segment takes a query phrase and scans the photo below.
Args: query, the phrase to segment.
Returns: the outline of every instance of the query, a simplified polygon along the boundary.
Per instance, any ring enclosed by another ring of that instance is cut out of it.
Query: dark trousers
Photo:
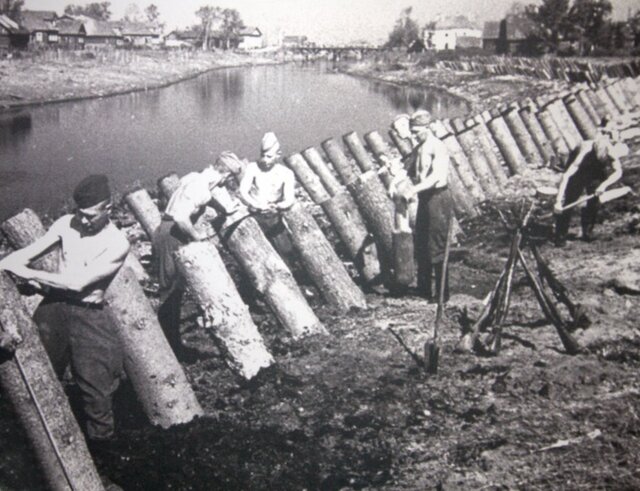
[[[34,317],[44,347],[58,376],[62,377],[69,362],[81,395],[84,412],[87,419],[86,431],[90,440],[106,440],[114,435],[114,423],[112,397],[118,386],[122,370],[123,358],[121,345],[111,318],[105,310],[91,309],[83,306],[71,305],[62,301],[49,301],[45,299],[36,310]]]
[[[176,267],[174,254],[182,245],[187,244],[189,240],[172,221],[164,220],[153,234],[152,246],[155,269],[158,275],[160,299],[160,305],[158,311],[158,320],[170,345],[175,352],[182,348],[180,333],[181,305],[184,292],[184,282]]]
[[[573,176],[568,182],[565,190],[564,201],[565,206],[574,202],[580,197],[584,190],[587,194],[593,194],[601,181],[593,180],[587,180],[578,176]],[[591,237],[596,221],[600,205],[599,199],[595,197],[587,201],[586,205],[581,212],[581,225],[583,238],[588,239]],[[572,210],[568,210],[555,217],[555,239],[558,244],[566,240],[570,226]]]
[[[428,298],[433,297],[432,278],[435,274],[435,284],[436,294],[439,293],[439,288],[442,281],[442,268],[449,224],[453,217],[453,201],[448,187],[424,191],[418,195],[418,207],[416,217],[414,244],[414,250],[417,267],[417,283],[418,293]],[[445,300],[449,297],[448,273],[444,279],[445,285]]]

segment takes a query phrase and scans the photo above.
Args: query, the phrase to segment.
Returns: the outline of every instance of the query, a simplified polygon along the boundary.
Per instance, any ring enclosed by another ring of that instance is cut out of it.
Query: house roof
[[[95,19],[94,18],[82,15],[70,16],[74,19],[81,22],[84,26],[87,37],[121,37],[115,30],[116,28],[115,23],[107,21],[103,21]]]
[[[239,36],[251,36],[258,37],[262,36],[262,33],[258,27],[245,26],[244,28],[240,29],[239,34]]]
[[[23,10],[20,14],[21,25],[29,31],[55,31],[55,28],[52,23],[57,17],[56,13],[53,11],[39,11]]]
[[[482,35],[483,39],[498,39],[500,32],[500,21],[488,21],[484,23],[483,33]]]
[[[76,19],[63,18],[56,21],[56,26],[60,35],[71,35],[86,34],[85,28],[83,23]]]
[[[137,22],[121,21],[117,23],[120,31],[122,35],[126,35],[133,36],[137,35],[140,36],[153,36],[158,34],[154,26],[149,24]]]
[[[192,29],[187,29],[185,30],[175,30],[169,33],[166,37],[173,36],[177,39],[184,40],[199,40],[202,36],[200,31]]]
[[[14,21],[5,15],[0,15],[0,27],[4,28],[7,31],[12,34],[25,33],[26,31],[22,28]]]
[[[437,21],[436,22],[436,30],[455,29],[479,29],[478,24],[470,20],[464,15],[457,15],[455,16],[445,17]]]

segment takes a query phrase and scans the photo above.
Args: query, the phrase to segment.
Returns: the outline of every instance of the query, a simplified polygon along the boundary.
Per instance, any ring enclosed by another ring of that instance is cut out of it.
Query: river
[[[58,213],[79,180],[91,172],[108,174],[116,191],[123,193],[137,185],[148,185],[171,171],[182,173],[203,168],[223,150],[230,150],[242,157],[257,158],[261,137],[267,130],[278,134],[285,155],[321,143],[325,138],[338,137],[354,129],[361,134],[377,129],[384,134],[394,116],[421,107],[429,109],[438,117],[452,117],[467,114],[467,103],[444,93],[390,85],[335,73],[328,64],[287,65],[221,69],[165,88],[110,97],[36,106],[0,114],[0,219],[5,219],[25,207],[30,207],[41,213]]]

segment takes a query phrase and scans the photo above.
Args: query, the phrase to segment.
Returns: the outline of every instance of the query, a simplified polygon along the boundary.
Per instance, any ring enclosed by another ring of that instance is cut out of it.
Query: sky
[[[269,36],[273,36],[280,30],[288,35],[306,35],[310,41],[321,43],[347,43],[351,41],[362,40],[376,43],[384,41],[403,9],[412,6],[413,10],[412,17],[422,25],[439,15],[453,15],[462,14],[475,18],[480,22],[499,19],[516,0],[136,0],[111,0],[112,20],[121,18],[130,4],[136,3],[141,10],[153,3],[159,8],[161,19],[169,30],[189,26],[198,22],[194,12],[201,6],[208,5],[237,9],[246,25],[258,27]],[[33,10],[54,10],[60,15],[68,4],[85,5],[93,0],[25,0],[25,8]],[[614,8],[613,19],[625,19],[629,10],[633,12],[640,9],[640,0],[610,0]],[[536,0],[519,1],[524,4],[536,3]]]

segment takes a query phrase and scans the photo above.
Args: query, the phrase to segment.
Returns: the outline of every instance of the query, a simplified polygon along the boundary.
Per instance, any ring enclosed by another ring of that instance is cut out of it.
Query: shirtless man
[[[46,233],[28,246],[10,254],[0,261],[0,269],[8,271],[29,282],[41,291],[45,298],[33,314],[42,342],[59,377],[69,363],[82,396],[83,409],[87,419],[86,432],[90,443],[100,443],[110,440],[115,432],[112,408],[112,396],[119,384],[119,378],[122,371],[122,350],[111,318],[103,308],[105,291],[123,263],[130,247],[126,236],[110,221],[111,197],[107,178],[103,175],[91,175],[80,182],[72,195],[77,206],[75,214],[65,215],[55,221]],[[59,268],[56,273],[33,269],[29,264],[36,258],[54,248],[59,251]]]
[[[185,244],[206,239],[206,233],[197,229],[194,225],[212,199],[211,190],[222,183],[220,174],[211,166],[207,166],[203,171],[190,173],[181,178],[179,185],[172,195],[165,210],[162,221],[152,236],[152,244],[154,263],[158,274],[160,299],[158,318],[167,339],[177,357],[184,361],[190,361],[195,353],[183,345],[180,334],[181,305],[185,287],[183,279],[178,273],[173,254],[180,247]]]
[[[293,248],[282,222],[279,212],[289,209],[295,203],[295,178],[293,172],[280,162],[281,156],[280,145],[274,133],[269,132],[264,135],[261,145],[261,156],[259,160],[248,164],[240,183],[239,190],[240,199],[249,207],[260,224],[263,230],[281,256],[286,259],[292,252]]]

